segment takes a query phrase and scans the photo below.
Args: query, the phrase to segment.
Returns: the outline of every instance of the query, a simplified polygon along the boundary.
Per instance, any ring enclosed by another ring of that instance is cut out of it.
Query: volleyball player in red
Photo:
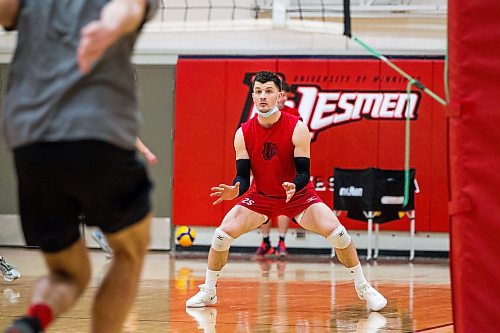
[[[377,311],[385,307],[387,300],[366,281],[353,243],[345,228],[339,221],[333,212],[317,195],[310,181],[310,135],[307,126],[297,117],[279,111],[277,101],[281,93],[281,81],[275,73],[262,71],[255,76],[253,84],[253,100],[257,108],[257,115],[245,123],[236,132],[234,142],[236,157],[237,174],[232,185],[221,184],[212,188],[211,197],[217,197],[214,205],[226,200],[232,200],[239,196],[243,196],[240,202],[227,213],[220,226],[216,228],[209,253],[205,283],[200,286],[200,291],[186,302],[186,307],[201,307],[216,304],[216,284],[221,270],[227,261],[230,245],[238,237],[258,227],[272,217],[286,215],[304,228],[324,236],[336,250],[339,260],[350,272],[354,280],[355,288],[359,298],[366,301],[371,310]],[[244,194],[250,188],[250,170],[253,174],[254,185],[249,193]]]

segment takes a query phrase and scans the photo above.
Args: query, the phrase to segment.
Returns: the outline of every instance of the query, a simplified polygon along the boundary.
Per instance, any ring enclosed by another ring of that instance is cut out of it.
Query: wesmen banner
[[[241,123],[251,118],[255,112],[251,94],[252,77],[260,70],[276,71],[291,88],[287,105],[296,108],[311,131],[311,179],[321,197],[328,206],[333,207],[333,168],[362,168],[403,169],[405,152],[405,122],[408,111],[411,119],[411,167],[416,169],[419,193],[415,196],[417,231],[448,232],[447,204],[448,192],[446,129],[446,118],[443,108],[430,97],[413,88],[411,92],[409,109],[407,106],[406,80],[377,59],[365,58],[219,58],[181,57],[178,62],[177,71],[175,115],[173,211],[173,223],[179,225],[218,226],[225,213],[238,201],[226,202],[213,207],[210,195],[210,187],[223,183],[231,184],[235,174],[234,135]],[[399,66],[437,93],[443,95],[443,59],[406,58],[392,60]],[[400,222],[381,225],[382,229],[409,230],[409,223],[404,217]],[[340,219],[349,229],[366,229],[365,223],[347,219],[344,214]]]

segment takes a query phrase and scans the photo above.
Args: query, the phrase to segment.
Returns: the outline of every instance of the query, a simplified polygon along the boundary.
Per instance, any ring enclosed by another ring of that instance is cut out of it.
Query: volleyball
[[[177,229],[176,234],[176,239],[178,244],[183,247],[188,247],[192,245],[195,239],[196,235],[195,231],[191,228],[187,226],[182,226]]]

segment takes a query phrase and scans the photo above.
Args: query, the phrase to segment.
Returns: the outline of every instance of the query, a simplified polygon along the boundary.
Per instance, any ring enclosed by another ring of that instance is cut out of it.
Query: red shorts
[[[256,192],[255,188],[251,188],[250,192],[247,193],[238,204],[258,213],[265,215],[270,219],[282,215],[288,216],[291,220],[310,206],[315,203],[323,202],[312,187],[307,187],[302,190],[294,194],[288,203],[285,202],[285,198],[272,198]]]

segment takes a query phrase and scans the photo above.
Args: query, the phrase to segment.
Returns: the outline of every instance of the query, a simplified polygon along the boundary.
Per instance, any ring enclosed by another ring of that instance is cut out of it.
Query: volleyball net
[[[293,29],[299,27],[337,34],[341,34],[343,29],[344,7],[344,0],[160,0],[160,8],[151,26],[168,31],[187,30],[223,30],[244,29],[277,28]],[[447,0],[352,0],[350,4],[351,17],[355,20],[359,20],[360,24],[366,24],[366,20],[381,19],[389,19],[393,20],[410,19],[430,23],[434,20],[439,19],[445,20],[447,11]]]

